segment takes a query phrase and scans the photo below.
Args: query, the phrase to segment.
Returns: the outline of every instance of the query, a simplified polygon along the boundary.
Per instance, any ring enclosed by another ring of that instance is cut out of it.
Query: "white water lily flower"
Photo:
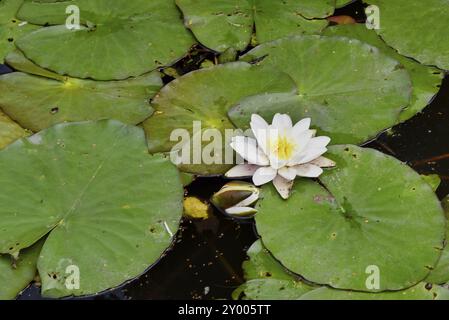
[[[245,159],[248,163],[238,165],[229,170],[225,175],[232,178],[252,176],[253,182],[257,187],[272,181],[279,194],[286,200],[289,196],[294,181],[297,176],[301,177],[318,178],[323,172],[322,167],[335,167],[335,162],[322,156],[327,150],[326,146],[330,143],[331,138],[324,136],[315,137],[316,131],[310,129],[311,119],[307,118],[301,120],[293,126],[291,119],[287,114],[275,114],[271,126],[258,114],[252,114],[250,126],[255,138],[241,136],[237,136],[232,139],[231,146],[241,157]]]

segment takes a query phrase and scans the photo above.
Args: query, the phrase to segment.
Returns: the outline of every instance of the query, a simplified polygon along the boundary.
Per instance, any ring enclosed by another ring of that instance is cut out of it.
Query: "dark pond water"
[[[173,246],[158,263],[142,276],[118,288],[96,296],[83,299],[229,299],[233,290],[244,281],[242,275],[241,264],[246,258],[246,250],[257,238],[253,220],[241,220],[235,221],[215,211],[209,219],[202,221],[183,220],[176,241]],[[424,111],[410,120],[393,128],[390,133],[381,134],[377,139],[366,145],[391,155],[407,163],[421,173],[427,174],[434,173],[440,175],[442,182],[438,191],[440,199],[449,193],[449,79],[447,75],[439,93]],[[187,193],[207,199],[227,181],[219,178],[200,178],[188,187]],[[200,48],[196,53],[178,64],[177,69],[183,73],[192,70],[205,59],[215,59],[215,54]],[[337,11],[337,15],[345,14],[353,16],[360,23],[364,18],[362,3],[357,1],[351,5]],[[39,289],[33,285],[24,291],[18,299],[40,299]],[[0,74],[12,71],[5,66],[0,65]],[[164,80],[169,81],[171,76],[167,76]]]

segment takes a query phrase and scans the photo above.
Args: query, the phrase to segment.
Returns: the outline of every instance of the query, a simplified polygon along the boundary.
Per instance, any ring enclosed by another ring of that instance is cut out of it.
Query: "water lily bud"
[[[240,181],[232,181],[223,186],[220,191],[219,191],[212,196],[211,201],[217,208],[230,215],[243,216],[248,216],[253,215],[257,212],[254,208],[250,207],[253,204],[259,199],[259,189],[251,183]]]
[[[227,209],[226,208],[225,212],[230,215],[242,217],[250,217],[256,214],[257,212],[258,211],[254,208],[250,207],[232,207]]]

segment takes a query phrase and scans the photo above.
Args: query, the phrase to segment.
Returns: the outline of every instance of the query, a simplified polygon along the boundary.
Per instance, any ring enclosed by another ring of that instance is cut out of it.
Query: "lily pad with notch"
[[[268,300],[275,300],[279,299],[290,300],[296,299],[305,300],[449,300],[449,292],[446,288],[439,286],[433,286],[422,282],[412,287],[405,290],[373,293],[334,289],[328,287],[305,283],[304,281],[288,271],[269,253],[260,240],[257,240],[248,250],[249,260],[245,261],[243,265],[244,274],[246,282],[244,283],[233,292],[233,299]]]
[[[156,262],[172,242],[172,234],[177,230],[182,213],[183,190],[178,170],[162,155],[149,155],[143,130],[139,128],[111,120],[60,124],[27,138],[19,140],[0,152],[0,166],[9,168],[0,172],[0,180],[4,186],[0,195],[0,253],[15,255],[20,251],[31,246],[48,234],[37,263],[42,285],[42,296],[53,297],[76,296],[94,294],[116,286],[143,273],[148,267]],[[76,265],[80,274],[80,286],[73,288],[66,286],[67,268]]]
[[[409,167],[396,159],[374,150],[348,145],[330,147],[329,153],[325,156],[337,162],[337,168],[326,171],[320,178],[320,182],[297,180],[287,203],[279,196],[273,186],[265,186],[262,190],[262,197],[255,208],[259,211],[256,217],[257,230],[270,252],[288,269],[315,283],[329,285],[333,288],[376,292],[388,290],[401,290],[415,285],[425,279],[438,262],[445,236],[446,220],[439,201],[428,183]],[[368,276],[367,271],[370,266],[376,266],[380,273],[380,282],[378,287],[366,287],[366,281]]]
[[[316,34],[320,32],[327,26],[327,22],[324,18],[332,14],[334,10],[334,0],[308,0],[302,1],[286,0],[282,1],[260,0],[249,1],[245,0],[232,1],[226,0],[219,1],[197,0],[176,0],[177,4],[183,12],[186,26],[190,28],[200,43],[213,50],[223,52],[230,48],[241,51],[245,49],[251,41],[253,30],[256,29],[256,42],[261,43],[294,34]]]
[[[407,71],[395,60],[384,54],[374,47],[356,40],[342,37],[310,36],[295,36],[260,45],[242,57],[244,61],[253,61],[260,66],[269,66],[285,72],[293,78],[298,89],[296,94],[257,95],[243,99],[229,111],[229,117],[236,126],[243,129],[248,128],[251,115],[257,113],[269,121],[277,113],[286,113],[295,121],[308,117],[312,118],[319,134],[331,137],[334,144],[349,143],[359,144],[373,138],[380,132],[396,124],[401,110],[409,104],[411,93],[411,82]],[[349,59],[348,63],[342,64],[341,62]]]

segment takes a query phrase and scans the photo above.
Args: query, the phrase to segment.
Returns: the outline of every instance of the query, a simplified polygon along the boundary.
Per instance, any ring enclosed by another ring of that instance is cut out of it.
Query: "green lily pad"
[[[234,128],[227,116],[228,109],[244,97],[262,93],[295,92],[295,85],[289,76],[284,73],[268,68],[255,67],[245,62],[235,62],[191,72],[171,82],[162,89],[151,102],[156,112],[142,124],[148,136],[150,152],[168,152],[180,142],[169,140],[174,129],[187,129],[193,142],[193,121],[201,121],[202,132],[197,131],[197,135],[202,134],[209,129],[218,129],[222,134],[223,140],[227,139],[224,130]],[[201,157],[201,164],[185,164],[180,166],[181,170],[192,173],[204,175],[221,174],[227,171],[233,165],[216,164],[206,164]],[[224,157],[226,148],[232,152],[227,141],[222,141],[223,149],[217,150],[215,156],[219,162],[226,163]],[[205,146],[211,142],[204,142]],[[195,160],[191,157],[191,163]]]
[[[297,84],[298,93],[290,94],[254,96],[240,101],[229,113],[229,117],[236,126],[243,129],[248,127],[251,114],[256,113],[270,121],[276,112],[289,114],[294,121],[307,117],[311,117],[320,134],[331,136],[333,143],[362,143],[374,137],[381,131],[397,123],[399,114],[403,108],[409,104],[411,89],[410,77],[399,63],[382,53],[376,48],[357,40],[340,37],[297,36],[264,44],[254,49],[243,57],[244,61],[261,60],[258,65],[274,67],[289,74]]]
[[[249,260],[243,263],[243,268],[246,282],[236,289],[233,293],[233,298],[238,299],[243,296],[244,299],[256,300],[275,300],[279,299],[290,300],[294,300],[298,299],[305,300],[445,300],[449,299],[449,291],[445,288],[438,286],[430,286],[423,282],[405,290],[397,291],[373,293],[348,291],[349,290],[339,290],[326,287],[318,287],[311,285],[305,283],[289,272],[277,262],[263,246],[259,239],[252,245],[248,251]]]
[[[437,92],[444,76],[443,72],[436,68],[423,65],[412,59],[403,56],[399,54],[392,48],[387,45],[377,34],[374,30],[368,30],[364,24],[354,24],[350,25],[343,25],[327,28],[323,34],[333,36],[342,36],[357,39],[376,47],[383,53],[400,62],[410,74],[413,88],[412,99],[410,104],[406,109],[401,112],[400,117],[401,122],[409,119],[426,107]]]
[[[0,195],[0,254],[13,254],[34,244],[45,235],[49,233],[38,261],[38,268],[42,283],[42,295],[50,297],[93,294],[118,285],[140,274],[158,259],[172,241],[172,234],[176,232],[182,213],[183,190],[178,171],[169,161],[160,155],[149,156],[143,129],[110,120],[104,121],[61,124],[41,132],[29,138],[21,139],[0,152],[0,167],[9,169],[0,171],[0,180],[4,186]],[[79,271],[80,287],[72,289],[66,285],[70,268],[76,267]]]
[[[11,51],[15,49],[14,43],[17,39],[26,34],[39,28],[39,26],[34,25],[30,24],[25,21],[22,21],[16,18],[16,14],[18,10],[24,1],[22,0],[4,0],[0,2],[0,63],[3,63],[5,56]]]
[[[345,6],[355,1],[351,0],[336,0],[336,8],[340,8]]]
[[[222,52],[229,48],[244,50],[251,41],[253,27],[256,31],[256,42],[262,43],[293,34],[317,34],[327,26],[327,21],[313,18],[323,18],[332,14],[334,10],[334,0],[313,0],[299,1],[287,0],[283,1],[261,0],[214,1],[200,0],[176,0],[177,4],[183,12],[186,26],[191,29],[198,40],[204,45],[216,51]]]
[[[156,0],[152,1],[140,0],[134,0],[131,5],[126,2],[117,3],[112,6],[109,0],[73,0],[75,1],[31,2],[26,2],[20,9],[18,13],[19,18],[38,25],[51,25],[26,35],[15,42],[17,47],[25,53],[26,57],[44,68],[54,71],[60,74],[80,78],[92,78],[98,80],[119,80],[134,76],[139,76],[160,66],[170,64],[183,57],[194,43],[194,39],[182,23],[179,12],[173,0]],[[75,5],[79,7],[81,25],[79,30],[67,28],[65,24],[67,18],[66,9],[70,5]]]
[[[318,287],[311,285],[305,283],[289,272],[279,264],[263,246],[259,239],[252,245],[248,251],[250,260],[243,262],[243,268],[246,282],[236,289],[233,293],[233,298],[238,299],[243,296],[244,299],[258,300],[275,300],[279,299],[290,300],[294,300],[298,299],[303,300],[445,300],[449,299],[449,291],[445,288],[438,286],[430,286],[423,282],[405,290],[386,292],[372,293],[333,289],[328,287]]]
[[[29,134],[15,122],[10,119],[7,115],[0,111],[0,149],[4,148],[16,140],[23,137],[27,136]]]
[[[449,282],[449,249],[448,242],[449,228],[449,224],[446,233],[446,238],[445,245],[443,249],[439,260],[437,264],[426,279],[427,282],[435,284],[441,284]],[[442,200],[442,204],[446,214],[446,218],[449,218],[449,195]]]
[[[325,287],[318,288],[305,294],[300,297],[300,300],[449,300],[449,290],[445,288],[437,286],[428,286],[424,283],[419,283],[419,284],[411,288],[405,290],[393,292],[372,293],[354,292],[342,290],[338,290]]]
[[[330,152],[325,156],[337,162],[337,168],[326,171],[320,178],[321,185],[311,180],[297,180],[288,202],[282,199],[271,184],[262,189],[262,196],[257,205],[258,213],[256,217],[257,229],[266,246],[283,265],[292,271],[315,283],[330,285],[335,288],[368,291],[401,290],[412,286],[423,280],[435,266],[440,256],[445,235],[446,221],[439,201],[429,185],[412,169],[394,158],[371,149],[365,149],[350,145],[330,147]],[[380,276],[379,286],[366,286],[376,268]]]
[[[249,248],[247,253],[250,259],[243,263],[243,268],[246,282],[233,292],[233,299],[239,299],[243,293],[245,299],[254,300],[288,300],[297,299],[302,295],[307,292],[314,289],[314,287],[303,282],[296,276],[287,273],[285,269],[279,264],[263,246],[259,239]]]
[[[368,2],[379,7],[380,15],[380,28],[376,31],[389,45],[398,50],[399,53],[405,56],[411,57],[426,65],[434,65],[442,69],[449,70],[449,43],[447,40],[447,33],[449,29],[449,2],[445,0],[412,1],[404,0],[369,0]]]
[[[13,261],[12,257],[8,255],[0,255],[0,300],[9,300],[13,299],[25,288],[26,288],[35,277],[37,271],[36,267],[38,258],[42,248],[44,241],[40,241],[31,247],[26,249],[21,252],[17,261]]]
[[[20,60],[20,53],[8,56],[9,60],[14,67],[42,75],[48,75],[54,79],[19,72],[11,73],[0,76],[0,106],[8,115],[24,127],[33,131],[39,131],[58,123],[89,120],[110,119],[116,119],[129,124],[137,124],[143,121],[154,113],[149,101],[163,85],[159,72],[154,72],[135,78],[118,81],[97,81],[63,77],[62,79],[27,60]]]

